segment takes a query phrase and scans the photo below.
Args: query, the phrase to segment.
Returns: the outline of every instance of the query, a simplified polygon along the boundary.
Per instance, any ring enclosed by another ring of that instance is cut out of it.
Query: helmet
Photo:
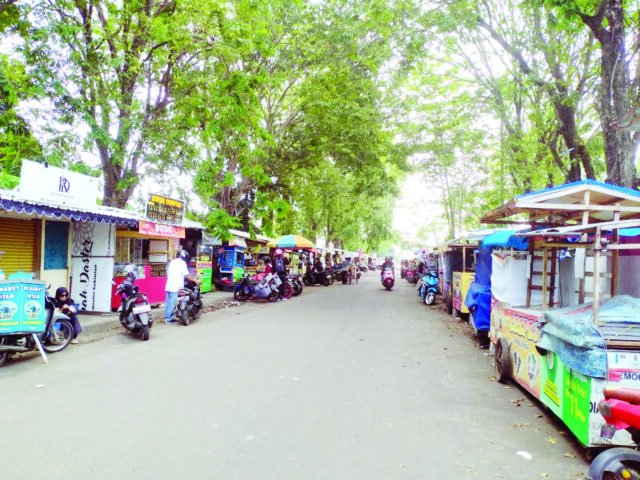
[[[279,249],[276,249],[274,253],[276,254],[274,255],[282,255],[283,253],[282,249],[278,248]]]
[[[127,264],[124,269],[125,276],[129,278],[136,279],[137,277],[137,270],[135,266],[131,264]]]
[[[178,257],[188,263],[190,258],[189,253],[185,250],[184,249],[179,252]]]

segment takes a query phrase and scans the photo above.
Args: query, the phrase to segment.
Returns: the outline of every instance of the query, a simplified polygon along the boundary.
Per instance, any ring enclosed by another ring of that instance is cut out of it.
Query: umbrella
[[[273,248],[313,248],[313,244],[307,239],[299,235],[285,235],[269,242],[266,246]]]

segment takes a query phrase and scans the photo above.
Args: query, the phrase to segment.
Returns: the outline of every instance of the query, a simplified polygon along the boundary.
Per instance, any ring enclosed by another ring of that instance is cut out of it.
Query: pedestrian
[[[82,332],[82,329],[76,314],[78,312],[74,301],[70,298],[68,290],[64,287],[61,287],[56,290],[55,298],[53,302],[56,309],[69,317],[73,325],[74,333],[71,343],[74,344],[78,344],[77,336]]]
[[[184,288],[184,280],[186,279],[197,284],[201,284],[200,280],[191,276],[188,269],[189,255],[186,250],[181,250],[176,258],[170,262],[167,271],[167,279],[165,287],[166,298],[165,301],[165,323],[170,324],[178,323],[173,319],[179,291]]]

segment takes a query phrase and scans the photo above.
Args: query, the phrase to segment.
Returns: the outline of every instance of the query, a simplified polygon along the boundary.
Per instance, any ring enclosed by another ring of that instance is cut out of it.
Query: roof
[[[640,218],[640,192],[635,190],[590,180],[584,180],[518,196],[499,207],[484,214],[481,219],[481,223],[529,223],[533,222],[551,225],[568,225],[582,221],[584,212],[588,212],[588,223],[613,221],[618,213],[620,220]],[[525,215],[522,219],[512,218],[517,215]]]
[[[78,206],[48,201],[35,201],[21,198],[18,192],[0,189],[0,210],[42,217],[64,218],[69,220],[131,226],[136,227],[139,221],[148,221],[142,213],[108,206],[96,205]],[[173,224],[182,227],[205,230],[205,228],[201,223],[184,218],[181,224]]]
[[[229,233],[237,237],[239,237],[246,240],[247,239],[258,242],[263,243],[268,243],[271,239],[268,237],[261,235],[255,235],[255,239],[252,239],[250,233],[238,230],[233,229],[229,229]]]
[[[42,217],[51,217],[59,219],[64,218],[70,220],[132,226],[136,226],[141,215],[136,212],[104,206],[94,205],[81,207],[45,201],[34,201],[21,198],[14,192],[5,190],[0,190],[0,209],[11,212]]]

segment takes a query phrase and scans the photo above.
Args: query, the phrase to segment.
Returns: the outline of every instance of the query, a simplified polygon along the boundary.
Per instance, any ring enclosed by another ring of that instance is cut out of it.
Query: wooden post
[[[548,253],[548,249],[545,247],[543,247],[542,272],[542,309],[543,311],[547,309],[547,271]]]
[[[611,274],[612,274],[610,286],[611,294],[612,298],[618,294],[618,288],[619,254],[619,250],[614,249],[611,256],[612,260],[611,265]],[[619,243],[619,233],[617,228],[614,228],[612,232],[612,243],[616,245]],[[614,221],[620,221],[620,212],[616,211],[614,214]]]
[[[594,283],[593,290],[593,322],[597,324],[598,318],[599,305],[600,289],[600,268],[599,264],[600,260],[601,244],[601,231],[599,227],[597,227],[596,230],[594,246],[594,266],[593,279]]]
[[[585,189],[584,196],[584,203],[585,209],[583,212],[582,225],[588,224],[589,216],[589,212],[587,208],[590,202],[590,191]],[[579,304],[584,303],[585,295],[584,286],[585,288],[585,281],[584,277],[579,280]],[[581,242],[587,242],[588,236],[586,233],[581,236]],[[585,249],[585,265],[586,263],[586,251]]]

